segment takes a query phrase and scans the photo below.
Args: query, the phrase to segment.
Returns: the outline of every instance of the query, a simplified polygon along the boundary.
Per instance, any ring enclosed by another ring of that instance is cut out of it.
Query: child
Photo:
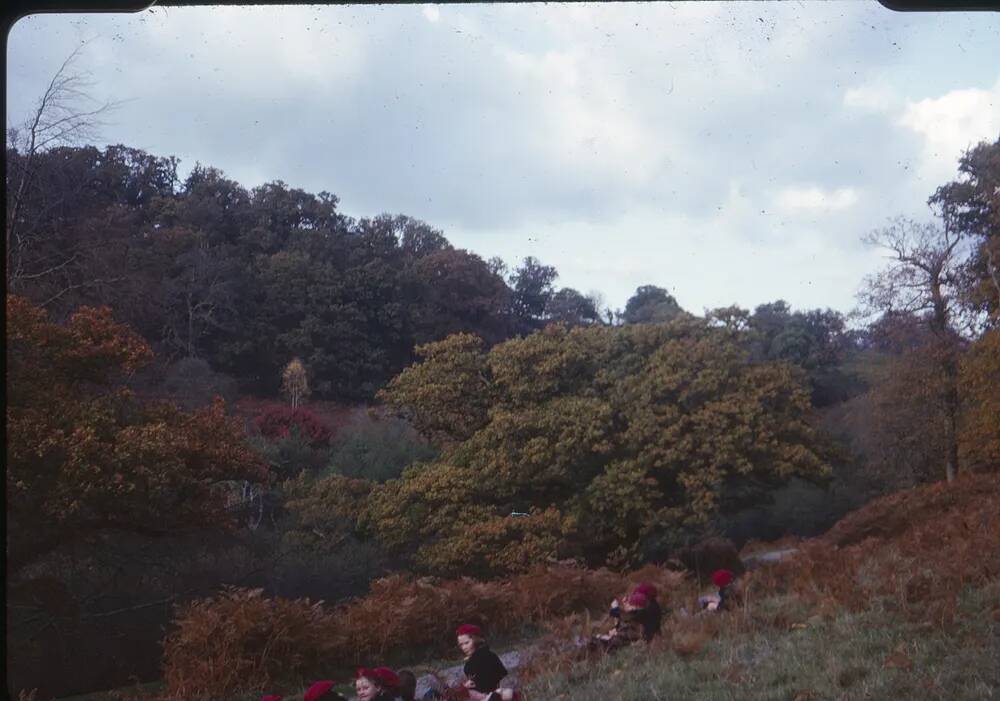
[[[616,616],[614,612],[615,607],[613,602],[613,615],[617,620],[613,628],[607,634],[595,636],[588,647],[592,649],[601,649],[608,651],[625,647],[644,638],[645,627],[642,622],[648,619],[649,598],[643,593],[635,591],[625,599],[623,610],[618,611]]]
[[[712,583],[717,589],[717,595],[703,596],[699,598],[699,605],[702,610],[707,611],[717,611],[728,610],[732,604],[732,594],[731,585],[735,579],[734,574],[729,570],[721,569],[715,571],[711,577]]]
[[[502,701],[504,696],[498,688],[501,681],[508,673],[501,660],[488,646],[480,628],[471,624],[465,624],[456,629],[457,643],[465,657],[464,672],[467,678],[463,685],[469,690],[472,701]]]
[[[355,687],[357,695],[359,701],[390,701],[394,698],[386,687],[386,682],[382,672],[368,668],[361,668],[357,670],[356,676]]]
[[[400,701],[415,701],[416,693],[416,677],[414,673],[408,670],[401,670],[398,674],[399,684],[398,689]]]

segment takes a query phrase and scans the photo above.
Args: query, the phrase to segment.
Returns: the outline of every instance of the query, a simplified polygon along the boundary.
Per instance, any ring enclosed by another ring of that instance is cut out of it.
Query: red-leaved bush
[[[255,417],[253,422],[256,429],[265,437],[271,439],[287,438],[292,435],[293,431],[297,431],[299,436],[309,441],[312,446],[317,448],[326,447],[329,443],[331,435],[330,429],[320,417],[310,410],[302,407],[294,408],[282,405],[270,407]]]

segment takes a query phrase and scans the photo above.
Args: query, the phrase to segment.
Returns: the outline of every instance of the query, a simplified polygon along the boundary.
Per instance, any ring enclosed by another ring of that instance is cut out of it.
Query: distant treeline
[[[119,145],[106,147],[60,147],[26,156],[13,148],[7,150],[8,232],[8,290],[46,309],[54,319],[64,319],[82,305],[110,305],[117,316],[148,340],[164,363],[195,357],[239,381],[241,391],[269,395],[277,392],[281,369],[295,356],[308,368],[315,397],[362,402],[415,360],[414,347],[461,332],[479,335],[489,346],[557,321],[572,326],[670,321],[683,311],[663,287],[641,286],[621,311],[602,309],[600,301],[571,288],[556,288],[557,270],[528,257],[513,271],[502,263],[453,246],[439,229],[403,215],[353,219],[338,211],[338,197],[329,193],[312,194],[277,181],[248,190],[214,168],[197,165],[183,182],[178,176],[178,160]],[[761,333],[759,354],[798,361],[820,376],[835,360],[845,341],[843,319],[835,312],[792,313],[784,303],[761,306],[746,322]]]

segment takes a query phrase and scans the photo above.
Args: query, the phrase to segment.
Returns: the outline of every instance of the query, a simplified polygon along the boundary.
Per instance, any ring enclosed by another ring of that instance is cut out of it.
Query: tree
[[[825,478],[824,447],[809,424],[809,399],[801,372],[786,363],[754,363],[737,333],[692,318],[666,324],[617,327],[551,325],[536,333],[499,344],[484,354],[474,338],[455,336],[422,351],[423,361],[405,371],[390,384],[384,396],[423,430],[447,437],[447,448],[438,462],[413,466],[372,491],[366,523],[385,546],[412,553],[418,566],[431,571],[454,572],[464,563],[492,576],[552,556],[583,556],[595,564],[637,555],[643,541],[652,535],[706,527],[720,511],[722,491],[734,480],[754,479],[773,484],[793,476]]]
[[[222,486],[233,480],[266,480],[264,464],[245,445],[241,427],[226,416],[221,400],[190,414],[166,404],[139,403],[123,381],[152,357],[148,345],[128,328],[114,321],[108,309],[81,308],[62,326],[48,320],[45,312],[16,296],[7,296],[8,373],[7,378],[7,482],[8,572],[15,574],[54,551],[118,532],[160,537],[227,522]]]
[[[92,85],[87,74],[75,69],[84,48],[81,44],[64,60],[39,99],[32,113],[21,127],[8,127],[8,160],[17,166],[7,173],[8,202],[6,239],[7,291],[16,291],[22,278],[28,274],[24,267],[24,258],[37,233],[24,225],[24,205],[34,184],[36,161],[40,154],[56,146],[76,144],[95,139],[103,116],[117,105],[109,102],[98,104],[89,93]],[[44,270],[32,271],[29,275],[41,277],[65,264],[67,258]]]
[[[973,252],[964,268],[963,289],[964,301],[985,314],[989,324],[995,325],[1000,317],[1000,136],[995,143],[983,142],[964,154],[959,161],[959,178],[938,188],[928,203],[938,210],[947,230],[956,236],[972,240]]]
[[[546,306],[546,319],[551,322],[562,323],[572,326],[596,324],[601,322],[600,314],[594,300],[584,295],[572,288],[563,288],[553,294]]]
[[[959,457],[971,469],[988,469],[997,470],[1000,466],[1000,379],[1000,329],[992,329],[975,342],[961,360],[959,379],[963,404],[959,433]]]
[[[746,328],[754,356],[761,360],[790,361],[807,372],[811,386],[813,402],[817,406],[825,406],[846,399],[850,392],[856,391],[856,384],[840,368],[847,352],[848,340],[843,315],[832,310],[793,311],[785,301],[779,300],[773,303],[759,305],[752,314],[746,315]]]
[[[507,312],[510,302],[510,291],[501,276],[492,271],[480,257],[465,250],[448,247],[428,253],[409,263],[406,273],[406,297],[409,301],[408,312],[413,340],[417,345],[441,340],[454,333],[470,333],[480,337],[490,344],[506,339],[510,334]]]
[[[515,318],[524,330],[530,330],[536,328],[543,317],[547,306],[554,292],[553,283],[558,276],[555,268],[541,264],[536,258],[528,256],[511,275],[509,280],[512,290],[512,311]]]
[[[409,419],[419,431],[437,443],[446,445],[465,440],[485,425],[490,404],[490,378],[481,338],[468,334],[455,334],[441,341],[417,347],[415,353],[424,361],[406,369],[379,392],[378,397]]]
[[[394,217],[383,215],[388,221],[398,237],[400,250],[406,255],[415,259],[443,251],[449,250],[453,248],[441,231],[433,228],[426,223],[404,215],[398,215]]]
[[[629,324],[648,323],[660,323],[670,321],[678,317],[683,311],[674,298],[665,289],[651,285],[645,285],[639,287],[627,302],[623,315],[624,322]]]
[[[900,313],[914,315],[921,319],[930,333],[931,345],[927,353],[928,362],[933,365],[940,389],[934,396],[935,404],[941,407],[944,453],[940,457],[946,479],[951,482],[959,471],[957,432],[959,410],[958,355],[961,339],[957,327],[960,311],[957,307],[960,292],[961,268],[964,262],[961,238],[946,227],[942,228],[934,223],[922,224],[900,218],[868,235],[864,241],[888,251],[889,264],[882,271],[867,278],[859,295],[863,313],[872,316],[881,313]]]
[[[240,275],[239,267],[219,251],[204,248],[197,246],[177,256],[171,270],[174,274],[165,280],[162,298],[167,317],[163,325],[163,337],[167,344],[187,357],[199,357],[205,352],[208,338],[215,334],[235,331],[239,313],[237,292]]]
[[[306,370],[299,358],[295,358],[287,364],[282,373],[282,391],[289,399],[293,409],[297,408],[301,400],[309,396],[310,392]]]

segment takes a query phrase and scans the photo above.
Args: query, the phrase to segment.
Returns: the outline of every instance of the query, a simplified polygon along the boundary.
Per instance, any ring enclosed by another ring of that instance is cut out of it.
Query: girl
[[[645,594],[636,591],[629,595],[625,600],[623,608],[616,616],[617,620],[612,630],[607,634],[595,636],[588,645],[588,649],[601,649],[608,651],[621,648],[636,642],[644,637],[644,630],[643,621],[648,614],[649,599]]]
[[[357,695],[359,701],[391,701],[393,697],[390,692],[386,689],[384,680],[382,675],[379,671],[368,668],[359,668],[356,674],[356,678],[355,687]]]
[[[490,650],[479,627],[471,624],[465,624],[456,629],[457,643],[465,658],[464,671],[467,678],[463,685],[469,690],[472,701],[499,701],[510,694],[502,694],[498,687],[502,679],[508,675],[507,670],[497,655]]]
[[[642,637],[647,642],[660,633],[662,625],[662,609],[657,600],[658,592],[655,586],[651,583],[640,583],[634,588],[633,593],[641,594],[647,598],[647,605],[643,608],[636,615],[642,628]],[[620,620],[621,610],[619,602],[617,598],[611,603],[610,617]]]

